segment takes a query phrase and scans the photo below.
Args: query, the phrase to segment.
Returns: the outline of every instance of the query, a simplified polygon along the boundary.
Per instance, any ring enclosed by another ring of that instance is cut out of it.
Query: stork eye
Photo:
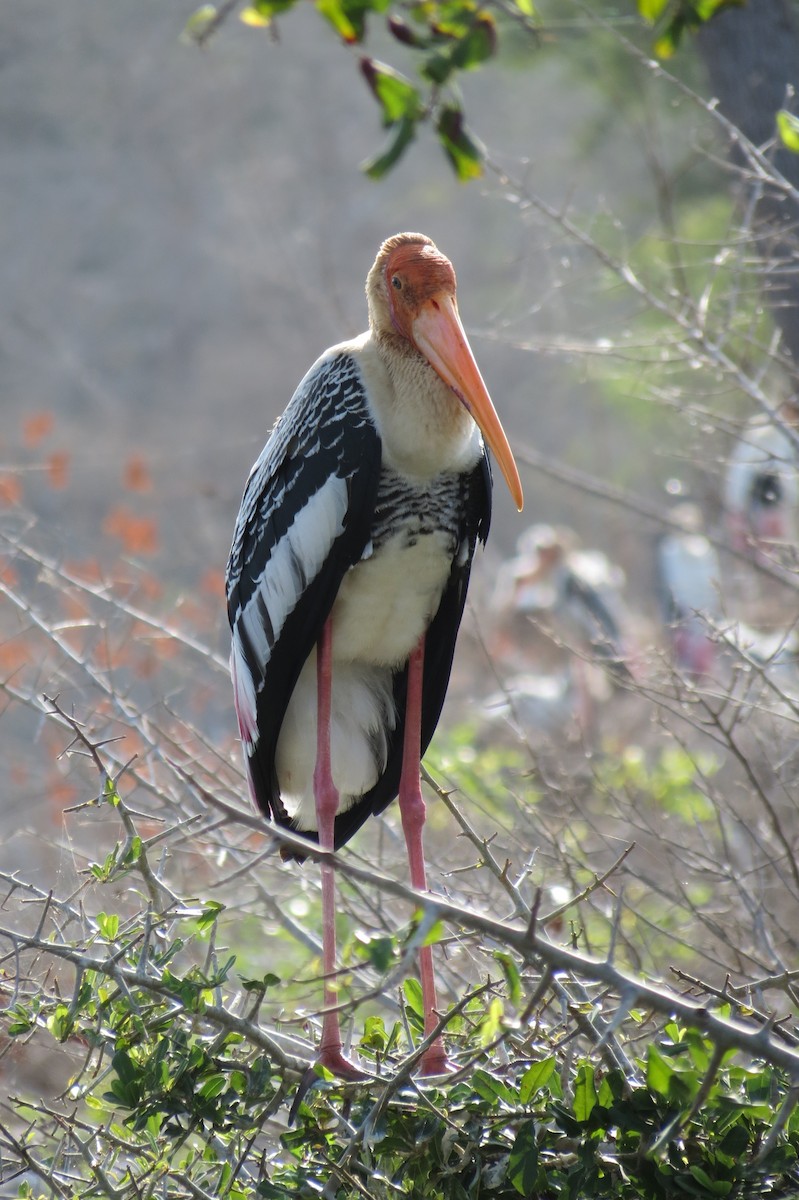
[[[397,290],[401,290],[403,285],[401,280],[399,276],[395,275],[391,279],[392,286]]]

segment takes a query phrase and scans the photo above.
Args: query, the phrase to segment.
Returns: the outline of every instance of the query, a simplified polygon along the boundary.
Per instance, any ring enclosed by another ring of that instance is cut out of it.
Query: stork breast
[[[415,535],[406,528],[400,528],[363,560],[352,568],[343,579],[333,611],[333,653],[336,660],[394,667],[405,661],[437,611],[451,568],[456,546],[451,532],[443,529]]]

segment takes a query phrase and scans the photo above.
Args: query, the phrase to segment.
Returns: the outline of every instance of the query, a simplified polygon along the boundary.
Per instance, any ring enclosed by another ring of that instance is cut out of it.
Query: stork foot
[[[322,1066],[340,1079],[347,1081],[357,1081],[369,1078],[368,1074],[350,1062],[338,1048],[326,1050],[322,1048],[316,1063]],[[313,1067],[309,1070],[314,1071]]]

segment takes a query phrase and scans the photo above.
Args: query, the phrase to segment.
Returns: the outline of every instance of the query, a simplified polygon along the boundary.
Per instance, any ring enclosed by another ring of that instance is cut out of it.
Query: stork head
[[[459,316],[456,299],[456,277],[451,263],[426,236],[414,233],[402,233],[384,242],[368,275],[366,287],[371,328],[377,338],[390,343],[396,351],[420,354],[466,408],[480,429],[500,468],[518,509],[523,507],[522,487],[513,454],[470,347]]]

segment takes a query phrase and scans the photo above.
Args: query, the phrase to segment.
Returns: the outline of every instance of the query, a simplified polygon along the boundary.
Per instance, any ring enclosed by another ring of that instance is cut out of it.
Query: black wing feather
[[[299,386],[252,471],[243,498],[227,569],[228,614],[232,629],[238,629],[246,664],[255,683],[258,738],[248,762],[255,798],[263,812],[282,824],[290,823],[280,798],[275,767],[276,745],[286,710],[301,669],[317,642],[346,571],[360,560],[368,543],[383,454],[379,435],[369,416],[363,381],[356,361],[344,351],[317,362]],[[292,551],[289,562],[299,594],[296,604],[286,616],[277,637],[258,591],[272,558],[278,551],[298,514],[333,476],[347,488],[347,505],[340,534],[332,540],[323,561],[309,578],[303,561]],[[266,656],[248,634],[242,615],[252,601],[257,604],[269,652]]]

